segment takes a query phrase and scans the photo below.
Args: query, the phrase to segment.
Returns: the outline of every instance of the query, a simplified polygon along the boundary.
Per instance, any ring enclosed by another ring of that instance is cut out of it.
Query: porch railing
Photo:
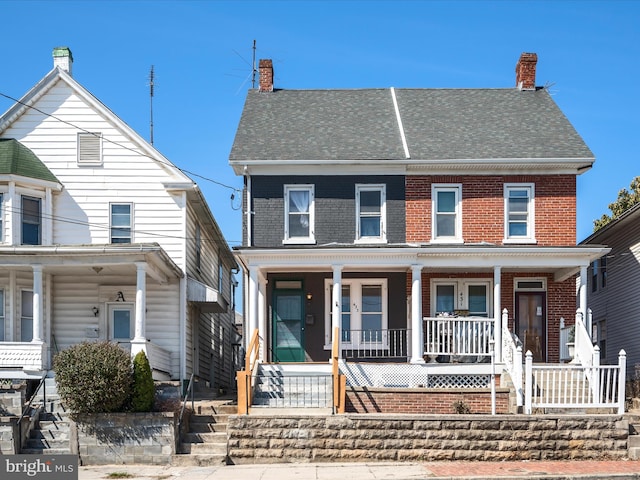
[[[595,350],[589,333],[586,327],[583,311],[579,309],[576,314],[575,323],[575,354],[576,358],[580,364],[586,367],[592,366],[593,362]],[[598,356],[598,363],[599,361],[599,354]]]
[[[617,409],[618,414],[624,414],[626,365],[626,354],[624,350],[620,350],[618,365],[599,365],[599,350],[596,346],[592,362],[590,366],[574,364],[560,365],[533,365],[533,355],[527,351],[525,363],[525,414],[531,414],[535,408],[552,408],[573,409],[596,408],[610,408]]]
[[[244,370],[237,372],[237,384],[238,396],[237,400],[238,406],[238,414],[248,414],[253,400],[252,396],[255,383],[255,370],[258,364],[259,349],[260,343],[257,328],[252,334],[245,357],[245,363]]]
[[[502,357],[505,369],[510,376],[516,395],[516,405],[519,407],[523,406],[524,402],[523,373],[522,362],[523,362],[522,353],[522,345],[514,334],[508,329],[508,313],[507,309],[503,309],[502,314]]]
[[[410,330],[406,329],[386,329],[370,330],[341,330],[341,345],[344,358],[349,359],[392,358],[408,358],[408,345],[410,341]]]
[[[16,342],[0,342],[0,368],[19,368],[24,370],[41,371],[46,369],[47,347],[46,343]]]
[[[427,317],[423,317],[424,333],[425,355],[434,356],[444,355],[451,356],[482,356],[489,357],[491,353],[490,341],[494,338],[494,319],[483,317]]]

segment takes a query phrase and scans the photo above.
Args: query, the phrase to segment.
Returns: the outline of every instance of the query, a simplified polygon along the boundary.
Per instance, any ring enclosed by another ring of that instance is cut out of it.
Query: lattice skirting
[[[400,388],[437,388],[470,389],[475,388],[484,389],[490,387],[491,375],[485,374],[470,374],[466,373],[454,374],[449,373],[445,374],[435,373],[428,364],[360,364],[343,362],[340,366],[341,371],[347,378],[347,385],[354,387],[377,387]]]

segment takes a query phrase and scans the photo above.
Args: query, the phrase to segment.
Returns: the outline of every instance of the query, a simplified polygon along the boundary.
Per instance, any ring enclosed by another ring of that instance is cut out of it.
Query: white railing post
[[[592,324],[593,326],[592,320],[593,316],[592,309],[588,307],[587,312],[585,326],[586,327],[589,338],[592,339]]]
[[[514,364],[512,380],[516,391],[516,405],[519,407],[523,406],[524,401],[523,382],[522,359],[522,346],[518,345],[516,348],[514,358]]]
[[[600,398],[600,392],[601,388],[600,381],[601,377],[600,366],[600,350],[598,346],[595,346],[592,356],[591,369],[591,373],[590,377],[593,397],[593,403],[598,404],[603,403],[603,399]]]
[[[531,414],[532,412],[533,379],[533,374],[532,370],[533,364],[533,356],[530,350],[527,350],[525,357],[525,414]]]
[[[618,414],[622,415],[625,411],[625,399],[626,391],[625,393],[626,373],[626,353],[623,348],[619,353],[619,363],[618,386]]]

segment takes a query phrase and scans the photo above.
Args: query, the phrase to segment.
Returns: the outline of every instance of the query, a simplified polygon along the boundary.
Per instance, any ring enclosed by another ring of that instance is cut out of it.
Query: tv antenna
[[[152,64],[150,71],[149,79],[150,95],[150,143],[152,146],[154,142],[153,133],[153,108],[154,86],[154,67]]]

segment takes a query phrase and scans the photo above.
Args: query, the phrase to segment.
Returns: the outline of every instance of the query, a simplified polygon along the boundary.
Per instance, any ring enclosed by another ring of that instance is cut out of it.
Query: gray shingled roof
[[[56,177],[32,151],[17,140],[9,138],[0,138],[0,175],[16,175],[36,179],[60,183]]]
[[[451,159],[546,159],[593,158],[593,154],[545,90],[521,91],[514,89],[395,89],[396,96],[411,159],[419,161]],[[248,93],[230,156],[231,163],[253,160],[345,160],[404,160],[405,156],[390,89],[363,89],[359,90],[279,90],[263,93],[253,90]]]

